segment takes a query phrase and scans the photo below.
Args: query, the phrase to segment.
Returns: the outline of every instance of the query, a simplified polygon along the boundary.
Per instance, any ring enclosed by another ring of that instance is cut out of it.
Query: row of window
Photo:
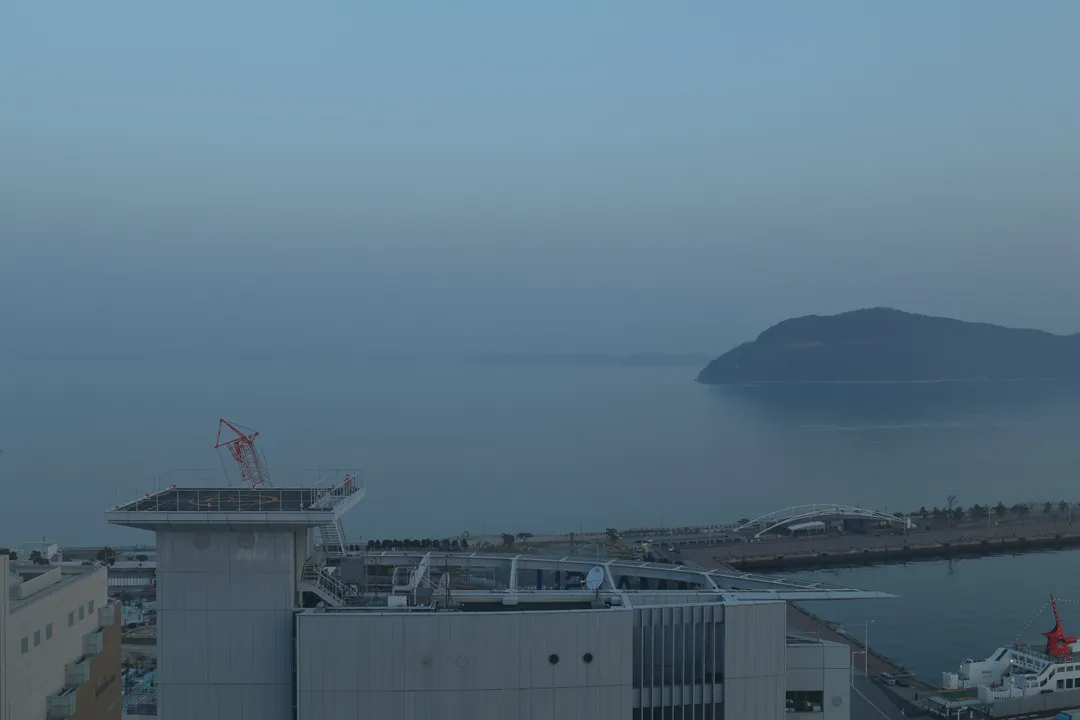
[[[84,605],[80,605],[77,610],[69,611],[68,616],[68,627],[72,627],[75,622],[75,617],[77,612],[79,621],[84,620],[87,614],[93,614],[95,602],[91,600]],[[34,631],[32,636],[23,637],[21,641],[21,652],[24,654],[28,653],[31,647],[31,638],[35,648],[41,645],[42,639],[42,630],[39,629]],[[53,636],[53,623],[48,623],[44,629],[44,640],[50,640]]]
[[[24,654],[29,652],[30,646],[30,636],[22,637],[21,644],[21,652]],[[39,629],[34,631],[33,636],[33,647],[38,647],[42,641],[42,631]],[[45,640],[51,639],[53,635],[53,623],[48,623],[45,628]]]
[[[94,611],[94,601],[90,600],[84,608],[81,604],[77,610],[69,611],[68,616],[68,626],[72,627],[75,621],[75,614],[78,613],[78,618],[80,621],[84,619],[86,614],[92,614]]]
[[[824,695],[823,691],[788,691],[786,694],[786,711],[802,713],[809,712],[823,712],[824,699]]]
[[[1064,679],[1058,679],[1056,684],[1057,689],[1067,689],[1080,688],[1080,679],[1075,679],[1075,682],[1073,678],[1068,678]]]

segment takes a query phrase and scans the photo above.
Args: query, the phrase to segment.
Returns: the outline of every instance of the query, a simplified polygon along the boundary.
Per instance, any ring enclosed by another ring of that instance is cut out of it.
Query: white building
[[[117,605],[108,603],[106,569],[97,566],[75,567],[54,567],[30,564],[11,566],[8,556],[0,553],[0,646],[4,651],[0,668],[0,720],[22,720],[50,717],[84,719],[120,718],[119,648],[120,644]]]
[[[34,553],[38,553],[42,558],[51,561],[56,559],[59,553],[59,548],[57,544],[42,540],[40,541],[24,543],[20,549],[19,559],[23,561],[29,561]]]
[[[296,616],[297,717],[342,720],[358,718],[448,718],[452,720],[563,720],[681,718],[689,720],[806,718],[849,719],[850,652],[846,646],[786,634],[786,602],[690,593],[624,594],[625,604],[608,605],[606,597],[593,609],[561,609],[551,590],[547,602],[501,607],[501,596],[491,609],[430,612],[382,608],[309,609]],[[581,604],[568,597],[567,605]]]
[[[706,571],[669,564],[444,552],[358,552],[344,541],[339,518],[364,495],[354,478],[332,487],[247,489],[173,486],[106,513],[110,522],[157,532],[158,632],[158,713],[163,720],[229,720],[248,716],[268,720],[323,720],[408,717],[417,720],[535,720],[726,719],[748,720],[808,717],[844,720],[849,717],[850,656],[847,647],[789,634],[786,602],[889,597],[879,593],[732,572]]]

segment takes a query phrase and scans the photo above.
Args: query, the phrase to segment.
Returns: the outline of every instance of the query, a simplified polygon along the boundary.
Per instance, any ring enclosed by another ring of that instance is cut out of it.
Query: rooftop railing
[[[331,511],[363,491],[363,481],[359,470],[314,469],[285,471],[274,475],[276,485],[253,488],[229,486],[220,473],[214,474],[211,470],[181,469],[159,474],[143,481],[144,490],[141,497],[127,502],[117,502],[112,510],[144,512],[270,512]]]

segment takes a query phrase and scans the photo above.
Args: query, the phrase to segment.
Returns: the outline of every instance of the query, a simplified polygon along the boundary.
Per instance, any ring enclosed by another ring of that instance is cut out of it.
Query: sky
[[[1080,161],[1079,4],[1072,0],[912,2],[550,2],[538,3],[208,3],[3,3],[0,23],[0,361],[239,358],[293,355],[495,352],[721,353],[785,317],[878,306],[1067,332],[1080,331]]]

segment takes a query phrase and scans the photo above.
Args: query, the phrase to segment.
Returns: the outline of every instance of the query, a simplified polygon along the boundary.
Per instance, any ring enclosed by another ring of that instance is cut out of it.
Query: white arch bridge
[[[893,523],[908,529],[913,525],[908,517],[899,517],[880,511],[838,504],[811,504],[791,507],[779,510],[760,516],[737,527],[736,532],[757,529],[754,538],[778,529],[806,522],[842,519],[854,519]]]

